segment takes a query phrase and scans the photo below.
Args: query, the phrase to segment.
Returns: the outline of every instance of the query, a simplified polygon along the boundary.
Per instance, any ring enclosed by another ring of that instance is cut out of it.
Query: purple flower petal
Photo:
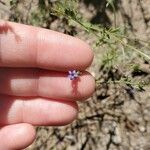
[[[76,70],[73,70],[72,73],[75,74],[76,74]]]
[[[71,76],[72,72],[72,71],[68,71],[68,72]]]
[[[74,74],[74,77],[78,77],[78,74]]]

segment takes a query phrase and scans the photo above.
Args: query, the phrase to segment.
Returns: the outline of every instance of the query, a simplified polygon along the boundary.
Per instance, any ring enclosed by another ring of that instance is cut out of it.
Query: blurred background
[[[150,67],[150,62],[149,60],[134,52],[134,48],[129,49],[129,46],[120,46],[119,42],[112,43],[111,37],[104,37],[101,43],[95,44],[97,42],[97,38],[90,32],[87,33],[81,26],[71,23],[63,16],[52,15],[51,12],[57,0],[0,0],[0,19],[12,21],[32,25],[54,30],[67,34],[78,37],[90,44],[95,54],[95,58],[91,68],[88,69],[96,79],[97,84],[95,93],[86,103],[79,103],[80,107],[80,111],[78,119],[71,124],[64,127],[36,127],[37,135],[36,141],[26,150],[150,150]],[[104,29],[112,32],[111,28],[116,29],[115,33],[118,37],[117,29],[121,32],[122,38],[119,33],[119,37],[124,43],[129,44],[145,53],[149,56],[150,52],[150,0],[80,0],[75,8],[84,18],[94,25],[99,25],[100,29]],[[126,53],[125,55],[120,52],[121,50]],[[64,2],[70,3],[70,0]]]

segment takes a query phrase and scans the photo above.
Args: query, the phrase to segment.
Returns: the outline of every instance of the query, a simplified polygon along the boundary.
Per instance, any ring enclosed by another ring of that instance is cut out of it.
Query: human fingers
[[[82,41],[78,39],[64,34],[49,30],[15,23],[9,22],[0,21],[0,66],[9,67],[37,67],[52,70],[61,70],[65,71],[71,69],[83,70],[88,67],[91,63],[93,58],[93,54],[90,48],[87,44]]]
[[[1,128],[0,131],[0,149],[3,150],[17,150],[26,148],[28,146],[34,141],[35,137],[35,132],[34,128],[30,124],[23,123],[19,124],[9,125]]]
[[[32,69],[4,68],[0,68],[0,93],[3,94],[18,96],[34,96],[47,97],[52,99],[56,99],[61,100],[59,99],[72,100],[82,100],[86,99],[92,95],[94,91],[95,87],[95,83],[94,79],[89,73],[85,72],[82,73],[76,80],[72,81],[68,78],[68,74],[67,73],[37,69]]]
[[[38,98],[32,97],[28,98],[22,97],[15,97],[3,95],[0,95],[0,107],[1,105],[0,114],[0,126],[2,126],[12,124],[23,123],[27,123],[35,125],[65,125],[72,122],[77,116],[78,112],[78,107],[76,102],[70,101],[54,100],[46,98]]]

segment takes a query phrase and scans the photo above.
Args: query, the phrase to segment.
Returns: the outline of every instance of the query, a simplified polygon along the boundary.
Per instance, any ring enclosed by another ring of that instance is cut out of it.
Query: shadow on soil
[[[96,12],[97,12],[95,16],[93,16],[92,20],[91,18],[91,23],[96,24],[100,24],[107,27],[111,25],[111,22],[106,12],[108,10],[112,12],[113,14],[113,8],[110,6],[106,7],[107,1],[108,0],[83,0],[83,1],[88,8],[89,5],[93,5],[96,10]],[[114,3],[115,10],[117,11],[119,8],[120,2],[121,4],[120,0],[115,0]]]

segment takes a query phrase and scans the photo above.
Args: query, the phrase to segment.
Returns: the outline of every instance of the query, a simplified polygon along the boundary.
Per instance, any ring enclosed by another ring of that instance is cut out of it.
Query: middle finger
[[[82,100],[87,98],[91,96],[94,90],[95,85],[93,77],[87,72],[83,72],[77,79],[72,81],[67,77],[67,73],[63,72],[50,71],[46,70],[38,69],[31,69],[23,68],[25,69],[17,68],[1,68],[0,71],[0,93],[3,94],[11,95],[16,96],[35,96],[46,97],[54,99],[71,100]]]

